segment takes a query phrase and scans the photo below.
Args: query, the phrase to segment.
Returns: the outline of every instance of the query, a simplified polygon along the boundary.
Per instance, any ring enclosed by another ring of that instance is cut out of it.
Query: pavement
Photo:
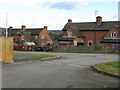
[[[61,59],[57,59],[44,61],[30,61],[28,62],[24,61],[20,61],[13,64],[6,64],[2,65],[2,79],[3,79],[2,83],[2,87],[5,88],[118,88],[119,86],[118,84],[119,80],[118,78],[110,77],[106,75],[101,74],[93,71],[91,67],[92,66],[99,63],[103,63],[111,61],[117,61],[118,59],[118,55],[114,54],[90,54],[72,53],[59,53],[33,52],[15,52],[13,53],[22,54],[36,55],[43,54],[49,54],[58,55],[62,57]]]

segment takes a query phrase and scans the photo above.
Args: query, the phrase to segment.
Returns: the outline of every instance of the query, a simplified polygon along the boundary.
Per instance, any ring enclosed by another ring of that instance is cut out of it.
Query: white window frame
[[[41,39],[45,39],[45,36],[43,35],[41,35]]]
[[[35,39],[38,39],[38,35],[34,36],[37,38]]]
[[[72,37],[72,32],[68,32],[68,37]]]
[[[116,32],[111,32],[111,37],[114,38],[118,35],[117,34]]]
[[[90,46],[94,45],[93,44],[92,40],[88,40],[88,46]],[[91,45],[90,44],[91,42]]]
[[[21,39],[24,40],[24,36],[21,36]]]

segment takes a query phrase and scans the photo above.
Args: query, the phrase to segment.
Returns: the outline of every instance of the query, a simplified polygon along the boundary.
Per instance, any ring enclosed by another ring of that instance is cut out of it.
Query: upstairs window
[[[21,39],[24,40],[24,36],[22,36]]]
[[[38,39],[38,35],[34,36],[37,38],[35,39]]]
[[[92,46],[93,45],[92,40],[89,40],[88,42],[88,46]]]
[[[72,32],[68,32],[68,37],[72,37]]]
[[[115,38],[117,35],[117,33],[115,32],[111,32],[111,37]]]
[[[45,39],[44,35],[41,35],[41,39]]]

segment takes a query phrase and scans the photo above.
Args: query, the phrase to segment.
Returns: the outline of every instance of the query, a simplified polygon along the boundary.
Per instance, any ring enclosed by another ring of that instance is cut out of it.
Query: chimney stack
[[[13,29],[13,27],[11,25],[8,29],[8,37],[11,37],[11,33]]]
[[[27,28],[25,27],[27,26],[23,25],[21,26],[22,30],[25,30]]]
[[[13,29],[12,25],[11,27],[10,25],[9,29]]]
[[[97,17],[96,18],[96,24],[99,25],[102,23],[102,18],[103,17],[99,16]]]
[[[47,26],[43,26],[45,27],[43,28],[47,30],[48,27]]]
[[[72,20],[70,19],[68,19],[68,23],[72,23]]]

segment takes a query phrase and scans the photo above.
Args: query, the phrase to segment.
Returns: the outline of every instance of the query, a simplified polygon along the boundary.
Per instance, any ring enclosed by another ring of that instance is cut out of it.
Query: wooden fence
[[[0,62],[11,63],[15,62],[13,60],[13,37],[0,37]]]

